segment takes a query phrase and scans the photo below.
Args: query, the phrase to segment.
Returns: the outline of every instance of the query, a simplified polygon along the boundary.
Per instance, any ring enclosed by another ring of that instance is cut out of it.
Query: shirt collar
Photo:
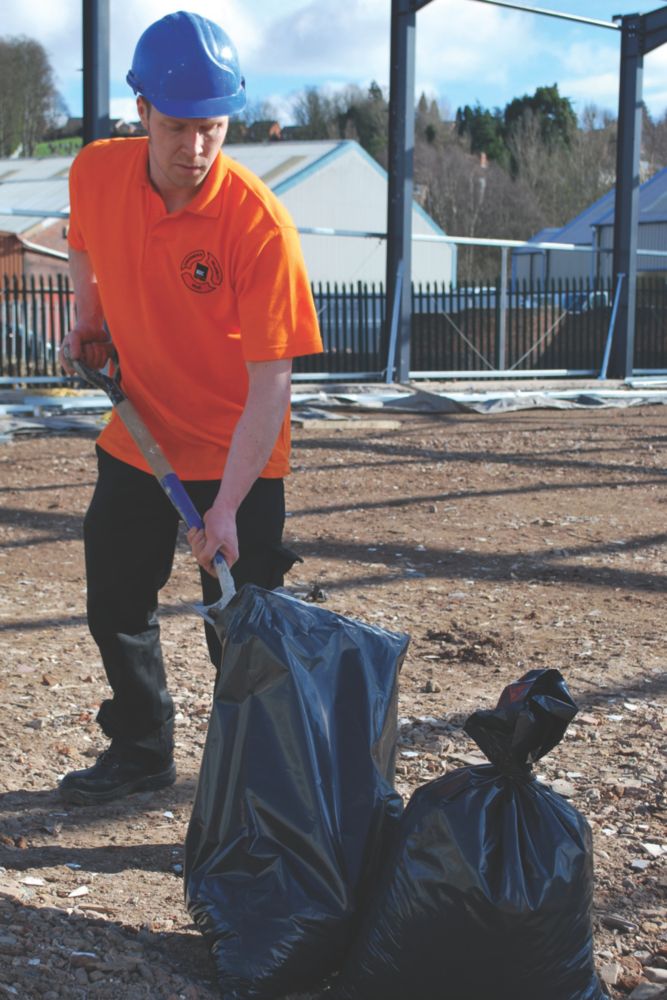
[[[216,218],[220,212],[218,198],[223,182],[228,171],[224,156],[219,152],[210,169],[201,187],[191,201],[180,210],[201,216]],[[148,141],[146,140],[144,155],[141,159],[141,183],[151,191],[159,196],[151,182],[148,170]]]

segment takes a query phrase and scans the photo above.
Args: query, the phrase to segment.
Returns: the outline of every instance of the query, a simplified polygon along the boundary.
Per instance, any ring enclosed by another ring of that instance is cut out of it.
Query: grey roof
[[[307,141],[285,141],[262,143],[225,144],[223,152],[252,171],[270,187],[274,189],[300,172],[313,167],[323,158],[347,145],[345,141],[309,140]]]
[[[551,242],[570,243],[582,245],[591,245],[593,227],[614,225],[615,188],[611,188],[608,192],[559,230],[543,230],[531,238],[530,242]],[[663,168],[639,187],[639,222],[659,222],[667,220],[667,168]],[[515,253],[531,252],[528,247]]]
[[[68,172],[74,157],[53,157],[41,159],[0,159],[0,231],[24,234],[45,222],[36,217],[16,214],[16,209],[63,212],[69,209]],[[385,180],[386,172],[357,142],[350,140],[321,140],[287,141],[263,143],[225,144],[223,152],[251,170],[280,196],[292,185],[297,184],[335,158],[352,152],[367,160]],[[415,210],[424,217],[435,231],[442,232],[434,221],[415,202]],[[12,209],[14,214],[3,214],[2,208]]]
[[[39,225],[45,220],[35,216],[17,214],[17,210],[24,209],[36,212],[66,212],[69,208],[68,175],[74,156],[37,159],[0,159],[0,231],[23,234]],[[342,147],[354,145],[348,141],[326,141],[278,142],[259,144],[232,144],[224,146],[224,152],[254,172],[273,190],[303,171],[308,171],[330,154],[342,151]],[[3,214],[2,208],[12,210],[12,214]]]
[[[69,207],[68,176],[73,157],[49,157],[41,159],[0,159],[0,231],[22,234],[40,225],[44,220],[35,216],[15,214],[17,209],[24,209],[36,212],[53,211],[57,213],[67,211]],[[13,214],[3,214],[3,209],[11,209]]]

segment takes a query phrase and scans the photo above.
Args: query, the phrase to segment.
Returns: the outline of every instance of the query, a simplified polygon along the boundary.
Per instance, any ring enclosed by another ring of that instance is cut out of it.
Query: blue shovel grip
[[[204,526],[203,521],[177,475],[173,472],[164,476],[159,482],[171,502],[178,512],[188,528],[197,528],[201,530]]]
[[[172,472],[160,478],[160,484],[171,502],[178,512],[188,528],[204,529],[204,523],[176,473]],[[224,593],[234,592],[234,584],[225,559],[221,552],[217,551],[212,559]]]

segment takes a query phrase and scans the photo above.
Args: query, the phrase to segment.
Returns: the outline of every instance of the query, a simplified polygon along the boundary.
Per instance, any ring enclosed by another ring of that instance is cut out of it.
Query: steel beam
[[[667,41],[667,6],[645,15],[632,14],[621,17],[621,49],[614,230],[613,275],[615,281],[624,276],[619,297],[616,330],[609,357],[608,374],[611,378],[628,379],[633,373],[635,339],[641,141],[642,109],[643,56]]]
[[[415,52],[416,0],[392,0],[391,25],[388,172],[387,251],[386,263],[387,317],[386,326],[389,331],[389,317],[392,304],[399,301],[399,309],[396,351],[396,379],[402,382],[408,380],[410,367],[411,301],[411,256],[413,187]],[[397,284],[401,281],[400,298],[397,297]],[[393,373],[387,370],[387,379],[391,380]]]
[[[109,0],[83,0],[82,6],[83,36],[83,140],[84,144],[102,138],[108,138],[110,134],[109,97]]]

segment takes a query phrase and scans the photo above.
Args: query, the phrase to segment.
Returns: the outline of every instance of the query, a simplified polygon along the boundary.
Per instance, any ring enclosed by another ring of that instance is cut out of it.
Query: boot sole
[[[78,788],[58,787],[61,797],[67,804],[82,805],[92,805],[112,801],[137,792],[156,791],[174,784],[176,777],[176,769],[173,763],[169,768],[164,771],[151,775],[145,775],[108,790],[99,792]]]

